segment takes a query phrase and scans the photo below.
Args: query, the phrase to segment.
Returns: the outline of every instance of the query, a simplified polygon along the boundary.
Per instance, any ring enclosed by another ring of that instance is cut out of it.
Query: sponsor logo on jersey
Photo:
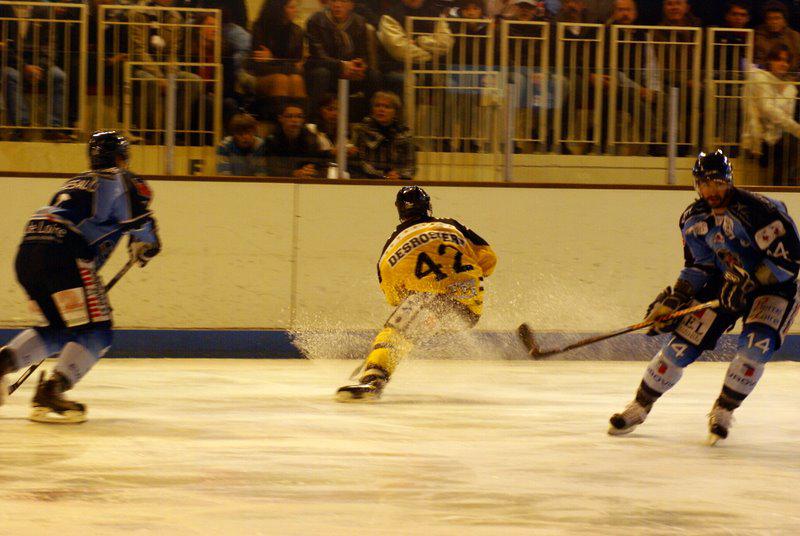
[[[725,237],[719,232],[717,232],[713,237],[713,242],[716,244],[724,243],[725,241]]]
[[[28,237],[33,237],[44,240],[58,240],[62,239],[66,236],[67,230],[60,224],[49,221],[46,219],[38,219],[34,220],[31,220],[26,227],[25,234]]]
[[[763,250],[767,248],[774,240],[786,234],[785,228],[783,224],[780,220],[776,220],[756,232],[755,236],[757,245]]]

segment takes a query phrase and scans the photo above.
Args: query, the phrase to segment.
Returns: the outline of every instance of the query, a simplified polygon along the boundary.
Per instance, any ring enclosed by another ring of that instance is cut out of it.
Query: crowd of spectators
[[[76,0],[71,3],[89,3],[91,24],[96,24],[98,6],[105,4],[221,9],[225,139],[219,147],[219,174],[264,174],[303,177],[325,177],[336,155],[336,143],[346,143],[352,177],[411,179],[415,171],[415,150],[401,111],[406,64],[422,65],[446,55],[455,59],[459,72],[479,71],[487,50],[488,20],[594,23],[675,27],[713,26],[755,29],[754,63],[771,81],[793,81],[800,66],[800,4],[795,0],[631,0],[319,0],[318,10],[300,24],[300,0],[265,0],[257,13],[248,13],[246,0]],[[3,126],[27,126],[30,122],[25,88],[48,85],[48,136],[56,141],[69,139],[69,133],[59,129],[75,121],[76,73],[34,50],[55,50],[51,43],[44,49],[32,41],[45,33],[36,29],[37,7],[1,5],[0,18],[32,20],[5,24],[0,49],[3,55],[2,89]],[[127,49],[106,47],[104,62],[107,70],[124,61],[148,61],[169,56],[171,50],[182,46],[176,24],[186,22],[180,12],[147,27],[147,11],[132,11],[131,36],[113,35],[117,43],[131,43]],[[337,140],[335,97],[339,78],[350,80],[348,139]],[[619,72],[616,81],[630,89],[625,96],[651,104],[659,90],[631,73]],[[789,88],[781,94],[792,104],[782,107],[786,120],[772,120],[772,125],[794,135],[797,116]],[[193,83],[196,93],[181,93],[178,109],[193,110],[207,96],[211,86]],[[540,72],[514,73],[509,75],[538,88],[554,80]],[[134,72],[139,79],[164,79],[158,67],[141,67]],[[197,83],[208,77],[202,71],[178,72],[177,77]],[[409,17],[431,17],[414,25],[419,35],[407,35],[406,22]],[[195,61],[209,61],[213,46],[192,51]],[[586,78],[607,89],[610,75],[593,73]],[[141,117],[142,127],[155,122],[156,107],[145,107],[148,117]],[[90,49],[98,51],[96,31],[90,27]],[[512,27],[512,35],[523,37],[530,27]],[[748,140],[773,127],[754,129],[751,123]],[[578,38],[584,30],[577,26],[567,28],[568,34]],[[159,95],[142,94],[135,97],[153,103]],[[163,82],[149,85],[153,92],[166,91]],[[520,95],[519,106],[538,107],[541,103],[526,102]],[[769,110],[758,110],[761,118],[774,117]],[[219,37],[211,33],[203,43],[212,44]],[[455,34],[485,38],[472,40],[455,38]],[[127,16],[122,9],[108,18]],[[758,142],[769,143],[771,136],[765,134]],[[516,49],[517,56],[527,54],[525,47]],[[526,65],[527,57],[510,59]],[[465,25],[453,18],[475,20]],[[497,63],[501,46],[494,44]],[[90,66],[90,85],[96,75]],[[788,69],[774,67],[786,61]]]

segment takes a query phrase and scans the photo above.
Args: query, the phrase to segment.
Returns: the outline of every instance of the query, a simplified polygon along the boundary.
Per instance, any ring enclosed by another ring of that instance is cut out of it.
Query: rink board
[[[352,331],[338,334],[320,333],[317,338],[331,337],[335,342],[327,352],[316,343],[312,350],[304,350],[304,344],[295,344],[296,334],[283,330],[143,330],[121,329],[114,332],[114,344],[107,357],[114,358],[205,358],[272,359],[320,358],[324,359],[359,358],[365,356],[375,332],[367,330]],[[648,360],[656,353],[666,337],[649,337],[643,334],[628,334],[573,350],[557,357],[558,359],[635,361]],[[469,335],[478,346],[485,342],[485,352],[481,358],[520,360],[526,359],[525,352],[514,333],[497,331],[477,331]],[[542,333],[537,336],[543,350],[559,347],[598,333]],[[730,334],[722,337],[715,351],[705,353],[701,360],[721,361],[732,359],[738,335]],[[789,335],[772,360],[800,361],[800,335]],[[0,340],[10,340],[20,330],[0,329]],[[422,353],[431,358],[448,357],[452,355],[436,356],[436,350],[426,353],[423,348]],[[471,354],[462,356],[470,359],[476,356]]]

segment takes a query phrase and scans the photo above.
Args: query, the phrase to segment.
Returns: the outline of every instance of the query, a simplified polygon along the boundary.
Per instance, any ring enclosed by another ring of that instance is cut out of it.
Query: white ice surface
[[[626,438],[605,435],[608,416],[628,403],[640,379],[644,362],[587,362],[412,361],[402,364],[380,403],[365,405],[335,403],[331,396],[356,364],[349,361],[149,360],[103,360],[70,395],[90,406],[89,423],[71,426],[42,425],[26,421],[34,377],[0,409],[0,534],[168,534],[455,534],[800,534],[800,474],[799,363],[771,363],[756,390],[736,414],[737,421],[728,440],[714,448],[704,446],[707,413],[720,387],[726,363],[697,363],[689,368],[680,384],[656,405],[647,423]]]

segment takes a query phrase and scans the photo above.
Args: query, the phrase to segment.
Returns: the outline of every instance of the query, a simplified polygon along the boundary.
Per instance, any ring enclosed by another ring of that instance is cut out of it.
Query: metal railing
[[[609,94],[608,134],[607,151],[616,154],[618,145],[637,146],[641,149],[647,148],[648,154],[665,155],[668,142],[668,120],[671,114],[677,114],[678,119],[676,143],[685,152],[693,152],[700,144],[699,131],[702,29],[694,27],[667,27],[614,25],[610,27]],[[677,109],[670,110],[669,91],[672,87],[678,90]]]
[[[430,47],[430,60],[414,62],[409,55],[405,63],[405,92],[406,120],[412,130],[418,147],[425,155],[419,162],[418,178],[435,179],[449,179],[454,174],[463,174],[467,168],[495,179],[499,171],[500,161],[499,127],[501,83],[499,70],[495,66],[495,27],[491,19],[431,18],[410,18],[406,18],[406,31],[412,41],[439,42],[438,48]],[[442,21],[447,24],[445,37]],[[459,154],[457,161],[453,159],[454,152]]]
[[[88,6],[65,3],[55,3],[0,1],[0,96],[0,128],[17,140],[23,132],[28,136],[41,133],[46,137],[55,134],[75,134],[85,130],[87,57],[83,52],[87,49]]]
[[[175,74],[174,79],[182,81],[181,88],[188,92],[194,91],[192,85],[204,85],[211,90],[213,99],[222,101],[221,88],[217,83],[221,75],[221,11],[214,9],[193,9],[141,6],[100,5],[98,10],[97,45],[98,50],[97,65],[98,124],[107,126],[122,126],[125,94],[125,74],[127,66],[133,63],[138,67],[131,72],[131,78],[145,86],[158,86],[162,97],[166,96],[168,73]],[[164,101],[151,91],[150,99],[143,98],[132,105],[152,105],[132,113],[134,120],[129,126],[136,127],[131,132],[141,139],[164,136],[166,132],[165,123],[153,124],[157,117],[163,117]],[[188,119],[177,130],[187,140],[204,129],[190,129]],[[179,93],[176,101],[190,103],[196,100],[190,92],[184,95]],[[183,107],[182,114],[191,113],[191,107]],[[153,83],[145,84],[145,78],[151,79]]]

